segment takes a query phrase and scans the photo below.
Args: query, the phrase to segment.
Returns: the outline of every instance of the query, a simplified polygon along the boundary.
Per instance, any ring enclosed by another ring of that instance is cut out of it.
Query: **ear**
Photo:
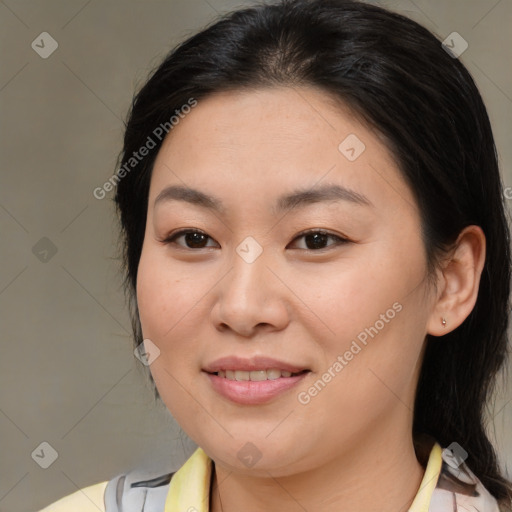
[[[436,336],[441,336],[452,331],[464,322],[473,309],[477,298],[482,270],[484,266],[486,251],[486,239],[482,229],[478,226],[472,224],[461,231],[453,248],[439,270],[437,296],[427,323],[427,333]],[[442,325],[445,318],[446,324]]]

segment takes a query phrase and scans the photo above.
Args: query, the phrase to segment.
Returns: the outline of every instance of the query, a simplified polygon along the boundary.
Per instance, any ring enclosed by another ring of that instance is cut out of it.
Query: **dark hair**
[[[512,485],[500,475],[495,452],[484,429],[484,410],[506,356],[510,284],[510,240],[494,140],[486,109],[473,79],[458,58],[444,50],[439,39],[421,25],[405,17],[373,5],[347,0],[284,0],[272,5],[262,4],[229,13],[177,46],[165,59],[134,98],[126,125],[121,161],[123,168],[158,126],[162,126],[193,97],[197,101],[215,92],[286,86],[291,87],[312,86],[339,100],[382,136],[418,202],[421,218],[430,278],[443,251],[451,245],[465,226],[479,224],[486,235],[487,255],[475,308],[462,324],[439,341],[428,336],[415,399],[414,432],[430,434],[444,447],[456,441],[469,453],[467,464],[499,501],[512,498]],[[153,164],[162,141],[158,140],[155,148],[119,180],[115,201],[120,216],[126,289],[130,302],[135,346],[143,341],[136,302],[136,277],[144,238],[149,187]]]

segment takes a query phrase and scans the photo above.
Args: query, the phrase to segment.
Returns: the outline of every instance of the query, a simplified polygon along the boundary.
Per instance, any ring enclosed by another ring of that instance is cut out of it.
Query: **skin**
[[[381,138],[318,88],[278,88],[219,93],[205,98],[169,133],[157,157],[151,180],[145,237],[138,271],[137,296],[143,335],[159,347],[160,355],[149,367],[164,403],[184,430],[215,461],[214,488],[209,510],[231,512],[242,502],[246,511],[406,511],[418,491],[424,470],[415,457],[411,430],[414,396],[426,333],[441,336],[461,324],[475,304],[485,253],[485,236],[476,225],[465,229],[436,272],[436,287],[429,286],[426,277],[426,259],[417,204]],[[263,405],[240,405],[214,392],[202,367],[227,354],[245,357],[264,355],[309,368],[311,372],[298,385]],[[318,202],[277,216],[270,211],[278,197],[299,188],[313,189],[328,183],[341,185],[365,196],[372,205],[363,205],[344,200]],[[298,393],[308,390],[349,347],[360,332],[371,326],[397,302],[402,308],[306,406],[298,402]],[[178,199],[153,205],[158,194],[169,185],[187,185],[220,199],[226,209],[222,214]],[[247,263],[235,250],[247,236],[253,237],[264,251],[253,263]],[[352,162],[337,147],[351,133],[365,143],[365,150]],[[313,239],[298,235],[308,229],[321,229],[350,240],[344,244],[327,237],[316,250]],[[254,443],[262,458],[250,469],[236,455],[247,442]],[[172,244],[161,241],[185,227],[201,230],[208,236],[201,243],[180,235]]]

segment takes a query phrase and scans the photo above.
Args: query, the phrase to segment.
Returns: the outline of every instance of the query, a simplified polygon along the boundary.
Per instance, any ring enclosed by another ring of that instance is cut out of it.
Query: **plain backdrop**
[[[6,0],[0,2],[0,101],[1,115],[0,136],[1,158],[0,191],[0,306],[2,338],[0,348],[0,512],[23,512],[36,510],[82,487],[109,479],[122,471],[142,467],[177,469],[196,447],[180,430],[165,409],[156,407],[141,364],[133,355],[129,320],[123,297],[116,244],[116,226],[110,192],[104,200],[95,199],[92,192],[115,172],[116,158],[121,147],[122,123],[134,93],[150,72],[174,45],[214,19],[218,14],[252,2],[217,0],[174,0],[162,1],[108,0],[28,1]],[[469,44],[460,58],[474,76],[485,101],[494,128],[505,184],[512,187],[512,71],[512,2],[508,0],[404,1],[379,2],[423,24],[443,39],[457,31]],[[497,446],[503,468],[512,475],[512,393],[508,379],[489,414],[492,421],[491,434]],[[58,458],[45,470],[36,461],[40,451]],[[59,46],[47,59],[40,56],[54,44]],[[45,31],[45,49],[35,46]]]

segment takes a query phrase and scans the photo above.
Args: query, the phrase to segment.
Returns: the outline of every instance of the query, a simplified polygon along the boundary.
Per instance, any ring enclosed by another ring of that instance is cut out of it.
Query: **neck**
[[[365,510],[365,512],[406,512],[417,494],[425,470],[416,458],[412,437],[391,435],[379,437],[378,443],[365,439],[352,449],[331,460],[327,464],[302,473],[277,478],[270,476],[266,478],[241,475],[215,464],[214,469],[210,508],[210,512],[232,512],[239,511],[241,502],[245,512],[259,512],[263,510],[269,512],[317,510],[324,512],[352,512],[356,510]]]

